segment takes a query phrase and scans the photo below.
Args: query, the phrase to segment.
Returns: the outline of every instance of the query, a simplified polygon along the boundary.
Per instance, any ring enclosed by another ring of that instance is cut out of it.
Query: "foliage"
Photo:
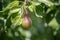
[[[29,16],[32,20],[32,24],[30,28],[28,29],[27,30],[22,27],[22,25],[21,25],[24,13],[24,9],[22,5],[24,1],[22,0],[17,1],[19,0],[2,0],[4,1],[3,4],[3,8],[2,9],[4,10],[0,11],[0,39],[3,40],[60,40],[59,36],[60,38],[60,31],[59,33],[60,29],[60,0],[31,0],[31,2],[27,3],[26,7],[28,10]]]

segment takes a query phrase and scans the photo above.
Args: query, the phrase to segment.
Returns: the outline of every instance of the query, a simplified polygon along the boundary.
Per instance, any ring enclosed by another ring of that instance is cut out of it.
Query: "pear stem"
[[[23,7],[25,12],[24,13],[24,17],[28,17],[28,12],[26,8],[26,6],[27,0],[24,0]]]

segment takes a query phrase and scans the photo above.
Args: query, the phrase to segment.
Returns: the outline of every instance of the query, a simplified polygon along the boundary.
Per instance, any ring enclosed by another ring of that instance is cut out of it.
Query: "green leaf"
[[[13,17],[13,16],[12,14],[11,20],[14,25],[16,25],[16,26],[21,24],[22,22],[22,20],[23,10],[24,12],[23,8],[18,8],[20,9],[12,10],[16,12],[18,11],[18,13],[15,14],[17,15]],[[16,10],[17,10],[17,11],[16,11]]]
[[[32,2],[34,1],[30,2],[36,6],[40,5],[42,3],[35,1],[36,2]]]
[[[10,13],[12,13],[10,14],[15,13],[20,11],[20,8],[15,8],[17,9],[10,10],[9,14]]]
[[[10,3],[9,3],[5,9],[4,10],[12,9],[18,7],[19,7],[19,1],[14,1]]]
[[[36,16],[36,17],[43,18],[43,16],[38,14],[36,10],[36,7],[34,7],[35,9],[34,8],[34,12]]]
[[[48,0],[37,0],[42,3],[43,3],[48,6],[50,6],[54,5],[54,3]]]
[[[32,4],[28,7],[31,12],[33,12],[34,8],[34,5]]]
[[[59,28],[59,26],[56,20],[56,18],[53,18],[48,25],[52,27],[54,29]]]
[[[46,12],[47,14],[53,10],[55,10],[56,7],[54,6],[50,6],[47,10]]]

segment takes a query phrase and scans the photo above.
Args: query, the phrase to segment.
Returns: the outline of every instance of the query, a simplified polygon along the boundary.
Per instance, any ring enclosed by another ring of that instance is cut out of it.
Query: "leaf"
[[[54,6],[52,6],[48,8],[46,12],[47,14],[53,10],[55,10],[56,7]]]
[[[34,12],[37,18],[38,17],[43,18],[43,16],[38,14],[36,10],[36,7],[34,7]],[[40,13],[40,12],[39,11],[39,13]]]
[[[19,7],[19,1],[14,1],[10,3],[9,3],[5,9],[4,10],[4,11],[9,9],[13,9],[14,8]]]
[[[35,8],[35,6],[37,6],[41,4],[42,3],[36,2],[30,2],[33,3],[29,6],[28,7],[31,12],[33,12]]]
[[[20,10],[20,8],[17,8],[9,11],[7,19],[13,14],[15,13],[19,14],[17,12],[21,11]]]
[[[54,29],[59,28],[59,26],[55,18],[53,18],[48,25],[52,27]]]
[[[21,18],[17,16],[18,17],[13,18],[15,19],[11,18],[12,25],[13,24],[16,26],[21,24],[22,23],[22,19]]]
[[[20,11],[20,8],[15,8],[17,9],[10,10],[11,15],[13,13],[15,13]]]
[[[32,4],[28,7],[31,12],[33,12],[34,8],[34,5]]]
[[[46,0],[37,0],[42,3],[43,3],[48,6],[50,7],[50,6],[54,5],[54,3],[50,1]]]
[[[36,2],[32,2],[34,1],[30,2],[36,6],[40,5],[42,3],[35,1]]]
[[[16,26],[21,24],[22,22],[22,18],[21,18],[23,14],[23,8],[19,8],[18,11],[19,11],[15,17],[11,17],[11,20],[14,25],[16,25]]]

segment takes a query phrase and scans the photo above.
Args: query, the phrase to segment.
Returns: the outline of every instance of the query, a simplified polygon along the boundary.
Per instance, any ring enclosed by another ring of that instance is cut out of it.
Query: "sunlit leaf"
[[[16,7],[19,7],[19,1],[14,1],[8,4],[8,5],[4,10],[12,9]]]
[[[11,16],[11,20],[14,25],[20,25],[22,22],[22,18],[21,18],[23,14],[23,10],[24,9],[20,8],[16,10],[18,11],[18,12],[16,16],[14,17],[16,18],[12,18]],[[16,12],[16,11],[15,10],[15,12]]]
[[[50,26],[54,29],[59,28],[59,26],[55,18],[53,18],[49,24],[49,26]]]
[[[33,4],[28,7],[31,12],[33,12],[34,8],[34,5]]]
[[[50,6],[54,5],[54,3],[48,0],[37,0],[42,3],[43,3],[48,6]]]
[[[14,13],[19,12],[20,8],[15,8],[17,9],[10,10],[10,13]]]

